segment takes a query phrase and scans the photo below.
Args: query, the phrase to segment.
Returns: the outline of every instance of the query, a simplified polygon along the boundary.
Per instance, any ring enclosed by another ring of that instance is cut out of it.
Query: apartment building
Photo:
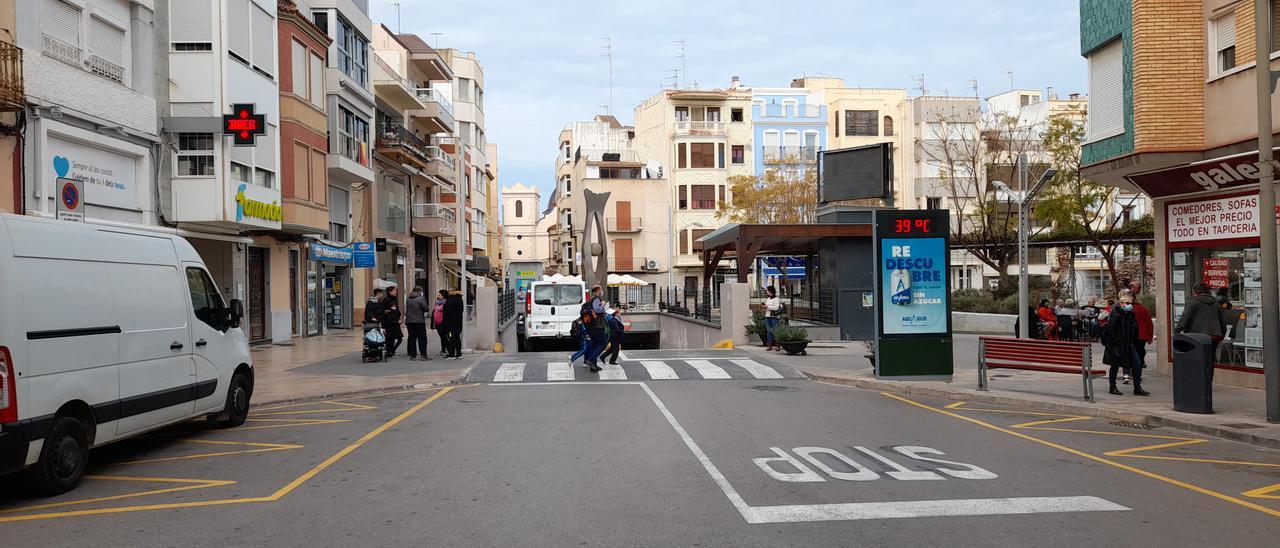
[[[489,273],[488,238],[486,234],[488,189],[485,172],[486,148],[484,101],[484,70],[475,53],[442,48],[438,52],[455,76],[451,85],[441,89],[452,103],[457,124],[454,137],[442,145],[447,152],[455,155],[459,162],[458,193],[445,195],[442,201],[447,204],[456,204],[460,199],[464,213],[462,233],[459,238],[444,238],[441,251],[442,263],[448,275],[448,287],[459,288],[464,278],[474,286]],[[460,267],[462,254],[466,256],[466,273]]]
[[[23,49],[17,45],[16,35],[15,2],[0,3],[0,173],[7,177],[8,183],[0,183],[0,212],[13,213],[21,209],[23,191],[22,184],[22,161],[23,152],[20,139],[16,132],[20,130],[26,107],[23,72]]]
[[[552,219],[540,224],[549,225],[547,237],[551,251],[548,266],[562,274],[578,275],[584,260],[578,252],[585,217],[574,198],[580,197],[583,184],[581,177],[586,171],[577,167],[583,151],[596,154],[598,162],[605,152],[620,159],[626,154],[630,162],[638,157],[633,148],[634,127],[622,125],[613,115],[598,115],[590,121],[572,122],[566,125],[559,135],[559,151],[555,160],[556,187],[550,198],[548,211]],[[597,188],[592,188],[597,192],[603,192]]]
[[[1081,54],[1088,60],[1089,80],[1087,135],[1083,152],[1086,176],[1128,192],[1143,191],[1152,198],[1156,239],[1154,288],[1157,294],[1158,340],[1168,341],[1193,285],[1203,283],[1226,295],[1242,314],[1230,324],[1232,343],[1217,355],[1217,382],[1262,386],[1261,270],[1258,223],[1249,219],[1269,219],[1271,214],[1258,211],[1257,157],[1255,17],[1253,1],[1203,0],[1164,2],[1095,1],[1081,2]],[[1170,356],[1168,345],[1158,345],[1158,368],[1168,371]],[[1272,27],[1273,50],[1280,50],[1276,27]],[[1271,51],[1271,70],[1277,70],[1276,51]],[[1272,94],[1272,108],[1280,111],[1280,101]],[[1273,14],[1280,3],[1272,0]],[[1273,132],[1280,129],[1273,119]]]
[[[702,289],[703,269],[699,239],[723,225],[724,221],[717,216],[723,204],[731,199],[729,177],[756,174],[755,155],[745,153],[753,149],[752,92],[735,80],[727,89],[704,90],[688,89],[664,90],[647,99],[635,109],[635,131],[634,148],[640,158],[655,160],[667,168],[668,199],[674,207],[670,207],[670,251],[661,257],[673,257],[664,285],[680,286],[690,291]],[[730,261],[723,261],[712,278],[712,283],[719,284],[727,277],[737,276]]]
[[[374,238],[385,240],[386,250],[380,253],[378,280],[401,285],[418,285],[431,292],[447,286],[448,272],[441,269],[441,241],[457,235],[457,211],[445,199],[456,194],[459,180],[456,155],[445,148],[452,141],[455,125],[453,106],[446,96],[454,75],[442,55],[414,34],[394,34],[382,24],[374,29],[373,82],[376,94],[375,135],[375,176],[370,207],[362,211],[370,216],[369,229]]]
[[[819,152],[827,148],[828,120],[828,110],[823,92],[792,87],[788,88],[751,88],[752,100],[751,116],[755,146],[752,151],[757,175],[763,175],[767,169],[787,169],[805,171],[817,169]],[[736,154],[739,148],[734,148],[732,152]]]
[[[486,162],[484,171],[486,183],[486,212],[483,229],[487,237],[487,249],[490,259],[490,266],[489,277],[500,284],[505,272],[504,266],[503,231],[499,210],[500,202],[499,187],[500,189],[499,174],[498,148],[496,143],[486,143]]]

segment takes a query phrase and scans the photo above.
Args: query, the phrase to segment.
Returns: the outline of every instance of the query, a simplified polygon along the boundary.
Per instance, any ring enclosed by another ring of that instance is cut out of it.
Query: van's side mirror
[[[231,299],[230,304],[230,327],[240,327],[241,320],[245,314],[243,302],[239,299]]]

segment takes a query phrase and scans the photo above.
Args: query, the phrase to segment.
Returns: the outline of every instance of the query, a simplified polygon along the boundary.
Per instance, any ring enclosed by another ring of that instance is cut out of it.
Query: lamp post
[[[1010,189],[1007,184],[1001,181],[993,181],[993,186],[1012,197],[1016,197],[1019,215],[1018,237],[1019,241],[1019,308],[1017,313],[1022,319],[1019,323],[1019,338],[1029,338],[1029,318],[1023,317],[1029,306],[1029,269],[1028,264],[1030,203],[1047,182],[1057,174],[1057,169],[1048,169],[1030,189],[1016,192]]]
[[[1263,364],[1265,379],[1266,418],[1270,422],[1280,422],[1280,331],[1274,327],[1280,319],[1280,276],[1277,272],[1277,229],[1275,219],[1275,198],[1273,161],[1273,141],[1271,97],[1274,87],[1274,75],[1268,62],[1264,71],[1260,62],[1256,69],[1258,128],[1258,148],[1260,172],[1259,183],[1260,239],[1262,272],[1262,325],[1268,327],[1262,330]],[[1255,2],[1255,28],[1269,30],[1255,32],[1257,52],[1271,52],[1271,2]]]

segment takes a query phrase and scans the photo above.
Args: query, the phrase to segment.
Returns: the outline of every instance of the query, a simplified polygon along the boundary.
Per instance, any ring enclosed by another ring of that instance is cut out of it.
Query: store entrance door
[[[350,305],[350,293],[347,281],[349,277],[349,268],[344,266],[335,266],[325,270],[324,279],[324,304],[326,320],[326,327],[333,328],[347,328],[351,327],[349,315]]]
[[[267,275],[266,254],[266,248],[250,247],[247,256],[250,341],[261,341],[267,338],[267,293],[266,286]]]

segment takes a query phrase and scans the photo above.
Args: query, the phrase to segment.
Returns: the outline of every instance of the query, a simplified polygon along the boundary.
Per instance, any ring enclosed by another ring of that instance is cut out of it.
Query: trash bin
[[[1208,414],[1213,413],[1211,380],[1214,361],[1212,339],[1207,335],[1196,333],[1175,334],[1172,342],[1173,360],[1173,389],[1174,409],[1179,412]]]

